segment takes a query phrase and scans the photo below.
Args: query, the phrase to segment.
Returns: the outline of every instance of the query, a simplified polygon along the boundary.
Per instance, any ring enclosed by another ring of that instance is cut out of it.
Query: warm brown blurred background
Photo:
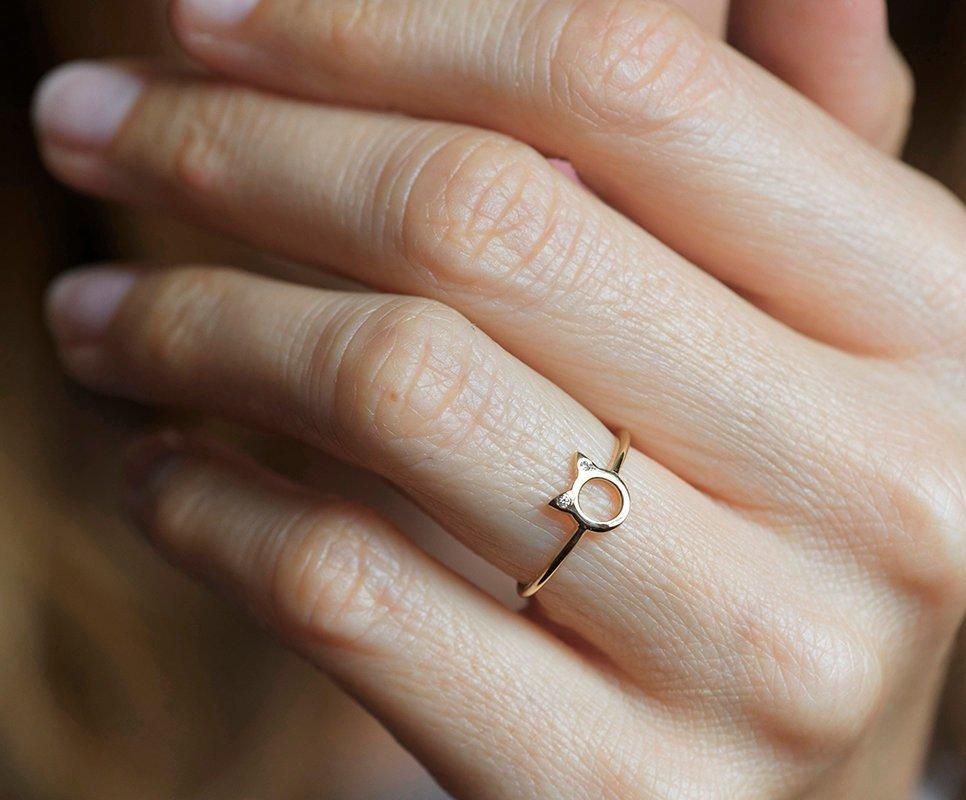
[[[83,394],[60,378],[39,316],[43,287],[55,273],[79,263],[121,257],[257,264],[258,256],[159,218],[103,207],[63,191],[45,176],[34,153],[28,119],[30,91],[45,69],[68,58],[170,52],[162,0],[4,0],[0,18],[6,37],[0,119],[0,209],[3,282],[0,286],[0,759],[0,798],[130,800],[206,798],[422,800],[442,796],[382,730],[327,682],[287,654],[233,611],[162,564],[125,526],[116,512],[118,453],[132,432],[160,424],[157,413]],[[966,4],[957,0],[892,0],[893,31],[917,74],[920,95],[907,159],[966,196]],[[966,763],[966,657],[960,654],[944,699],[936,751],[942,764]],[[297,469],[304,460],[288,452],[268,455]]]

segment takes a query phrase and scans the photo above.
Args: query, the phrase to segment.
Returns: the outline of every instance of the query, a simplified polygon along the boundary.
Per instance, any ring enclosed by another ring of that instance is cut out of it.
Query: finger
[[[729,39],[741,50],[804,94],[857,133],[887,152],[896,153],[901,149],[910,121],[913,87],[910,70],[889,36],[885,0],[734,0],[729,25]]]
[[[783,327],[560,176],[528,148],[484,132],[363,112],[323,109],[205,83],[152,80],[114,145],[83,150],[80,168],[72,150],[48,150],[48,159],[60,175],[79,187],[134,201],[151,200],[298,261],[324,261],[348,276],[384,290],[434,298],[463,313],[516,356],[569,393],[612,427],[628,428],[653,457],[699,488],[741,506],[762,507],[778,496],[812,495],[814,487],[804,486],[827,449],[825,386],[842,383],[835,371],[854,372],[851,362],[836,367],[824,349]],[[870,407],[860,391],[852,412],[863,420]],[[789,449],[787,430],[804,430]],[[776,472],[774,459],[794,465]],[[788,482],[776,492],[776,473]],[[107,95],[96,80],[94,96]]]
[[[890,357],[962,350],[966,335],[959,306],[964,295],[966,236],[961,204],[933,183],[868,148],[778,80],[711,38],[666,4],[633,0],[486,2],[406,5],[339,2],[309,5],[292,0],[264,0],[251,16],[230,27],[191,28],[187,16],[177,17],[180,36],[191,53],[216,70],[275,89],[342,102],[389,106],[412,114],[469,122],[515,135],[545,153],[567,158],[591,188],[699,265],[755,299],[771,313],[819,339],[849,349]]]
[[[299,653],[338,680],[379,717],[455,796],[506,798],[595,795],[595,774],[584,759],[562,757],[576,748],[603,764],[616,747],[600,733],[620,729],[636,750],[648,747],[639,732],[654,724],[643,704],[632,700],[552,638],[489,599],[425,555],[372,511],[334,498],[317,498],[225,450],[170,435],[144,442],[132,451],[128,469],[132,512],[151,539],[173,561],[227,593]],[[538,753],[533,764],[521,750],[521,742]]]
[[[404,490],[465,544],[520,581],[535,578],[573,530],[545,505],[572,482],[573,453],[579,449],[602,462],[612,454],[613,438],[586,410],[508,355],[456,314],[428,301],[314,291],[231,272],[187,269],[136,279],[101,339],[65,315],[93,306],[75,275],[73,290],[54,294],[53,320],[67,368],[86,384],[157,402],[172,402],[234,417],[295,436],[375,470]],[[815,566],[803,562],[787,539],[742,521],[636,451],[631,453],[621,472],[633,498],[632,513],[618,532],[589,538],[537,597],[551,618],[589,642],[661,701],[673,705],[701,699],[697,725],[714,727],[721,747],[747,746],[749,730],[799,741],[845,735],[858,720],[836,713],[844,686],[814,686],[813,662],[785,659],[800,646],[798,624],[823,628],[841,615],[837,607],[814,597]],[[815,633],[834,648],[847,646],[851,660],[868,645],[843,641],[838,633]],[[773,616],[782,643],[746,633]],[[811,612],[790,622],[781,606],[794,596]],[[724,680],[735,690],[722,695],[714,689]],[[847,687],[861,698],[870,687],[853,685]],[[718,730],[722,716],[733,721],[733,728]]]

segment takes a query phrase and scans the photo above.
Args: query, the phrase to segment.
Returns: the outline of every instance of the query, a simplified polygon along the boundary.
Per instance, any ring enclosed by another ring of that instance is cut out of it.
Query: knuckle
[[[165,473],[163,485],[159,486],[147,512],[148,517],[143,519],[156,543],[162,546],[174,557],[184,558],[190,548],[188,541],[199,526],[198,519],[203,518],[211,490],[210,476],[202,463],[195,461],[191,463],[176,463],[173,471]]]
[[[311,57],[336,75],[344,74],[346,57],[350,57],[358,69],[372,63],[385,68],[385,59],[396,50],[405,47],[406,39],[399,35],[399,16],[388,12],[387,4],[382,2],[350,3],[319,3],[314,0],[297,0],[297,8],[292,13],[292,19],[305,20],[309,30],[313,30]],[[412,4],[407,0],[390,4],[391,10],[404,14]]]
[[[764,626],[760,621],[748,622],[743,633],[754,649],[759,683],[753,700],[754,712],[770,741],[802,759],[823,758],[831,753],[841,752],[856,744],[871,725],[881,706],[885,689],[881,662],[868,638],[838,620],[803,614],[800,608],[793,608]]]
[[[553,53],[550,70],[555,96],[561,97],[569,108],[596,123],[639,131],[643,125],[658,128],[693,114],[725,86],[723,66],[715,54],[714,45],[682,11],[664,2],[629,0],[586,0],[576,5]]]
[[[168,126],[168,141],[161,143],[170,156],[170,173],[179,187],[193,195],[207,196],[227,190],[226,184],[234,173],[233,164],[246,141],[261,135],[272,122],[273,115],[267,113],[264,104],[258,102],[253,94],[244,90],[220,88],[216,89],[202,88],[186,95],[172,125]]]
[[[217,316],[231,294],[230,270],[204,268],[180,268],[151,278],[150,290],[142,294],[150,300],[144,305],[136,308],[138,331],[136,338],[127,340],[135,342],[134,366],[150,365],[151,371],[162,378],[190,372],[194,362],[199,360],[203,355],[200,343],[213,318]]]
[[[340,502],[338,509],[330,506],[308,513],[293,526],[287,526],[266,539],[274,552],[267,560],[260,551],[253,556],[268,567],[268,607],[271,620],[285,636],[295,642],[359,649],[382,649],[407,626],[401,621],[411,616],[419,605],[412,603],[413,578],[398,550],[382,535],[383,525],[369,510]]]
[[[490,406],[486,392],[480,389],[480,380],[486,381],[486,359],[480,356],[480,334],[462,315],[435,301],[408,298],[385,303],[356,321],[340,360],[336,376],[335,424],[341,435],[358,438],[360,434],[370,442],[413,460],[454,444],[471,430]]]
[[[458,291],[498,295],[518,281],[540,284],[540,274],[553,266],[552,252],[565,249],[579,224],[577,214],[566,212],[559,181],[555,181],[545,160],[526,145],[495,135],[464,134],[439,147],[420,164],[410,184],[399,225],[400,249],[406,262],[430,274],[431,280]]]
[[[885,562],[892,573],[891,577],[903,589],[934,609],[950,609],[958,614],[966,603],[966,483],[963,476],[962,461],[941,446],[925,460],[921,454],[907,453],[892,457],[869,484],[875,511],[874,526],[885,549]]]

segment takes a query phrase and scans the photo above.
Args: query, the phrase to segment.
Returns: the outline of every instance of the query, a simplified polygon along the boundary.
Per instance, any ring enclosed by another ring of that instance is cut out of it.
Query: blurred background
[[[161,413],[84,394],[60,377],[40,317],[42,289],[54,274],[73,265],[116,258],[226,263],[274,271],[281,268],[242,248],[158,217],[95,204],[61,189],[44,174],[33,148],[28,109],[32,89],[46,68],[72,58],[163,53],[178,57],[167,33],[164,0],[2,0],[0,28],[6,35],[0,106],[0,327],[0,800],[169,800],[265,798],[269,800],[439,800],[443,795],[386,733],[340,691],[251,626],[241,615],[167,567],[130,531],[118,514],[119,453],[130,436],[165,423]],[[892,32],[915,70],[919,92],[907,159],[965,196],[966,192],[966,3],[955,0],[891,0]],[[939,715],[932,759],[939,774],[966,763],[966,647],[958,648]],[[316,481],[328,466],[297,450],[230,431],[285,471]],[[471,569],[502,592],[509,587],[421,523],[427,547],[462,569]],[[351,480],[368,491],[386,493],[382,485]]]

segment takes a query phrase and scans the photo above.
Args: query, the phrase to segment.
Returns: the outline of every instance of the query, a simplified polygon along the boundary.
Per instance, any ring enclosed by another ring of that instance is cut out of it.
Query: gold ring
[[[626,484],[618,473],[629,451],[630,437],[628,431],[620,431],[618,439],[618,451],[608,469],[600,468],[581,452],[576,454],[577,475],[570,489],[550,501],[549,506],[571,515],[577,523],[577,529],[538,578],[528,583],[518,583],[517,590],[520,596],[526,598],[532,597],[548,582],[582,538],[587,531],[602,533],[612,531],[624,522],[630,510],[630,499]],[[597,520],[585,514],[580,503],[580,492],[587,483],[596,480],[608,483],[617,491],[620,498],[620,506],[614,516],[607,520]]]

